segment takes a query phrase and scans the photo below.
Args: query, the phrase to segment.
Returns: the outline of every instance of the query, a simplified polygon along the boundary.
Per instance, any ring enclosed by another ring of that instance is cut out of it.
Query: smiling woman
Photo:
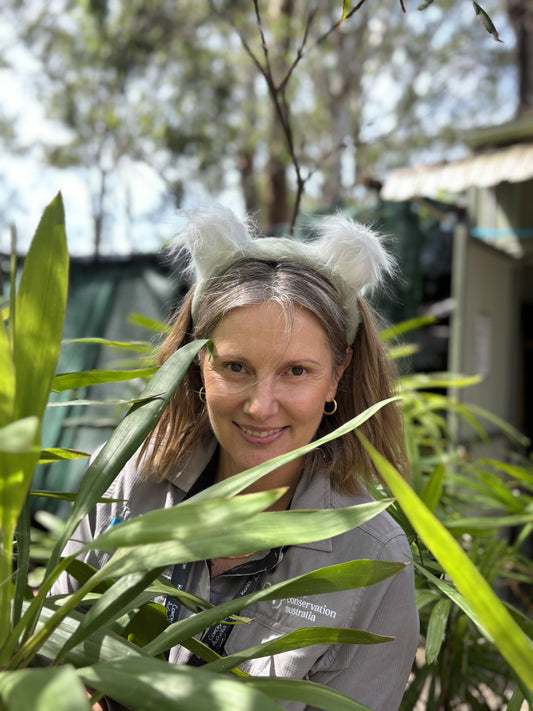
[[[138,456],[130,460],[107,493],[120,503],[101,505],[84,520],[73,539],[88,541],[115,524],[155,508],[172,507],[217,482],[316,440],[394,393],[394,376],[369,309],[361,295],[362,288],[375,285],[392,265],[377,236],[349,220],[335,217],[325,221],[319,240],[306,244],[283,238],[260,238],[225,209],[216,208],[191,215],[189,225],[177,239],[177,249],[188,249],[197,280],[175,317],[172,330],[160,351],[161,364],[183,345],[198,339],[210,339],[211,345],[200,352]],[[219,624],[207,631],[202,640],[219,654],[231,654],[309,625],[361,629],[396,638],[386,645],[321,644],[245,662],[240,668],[254,675],[306,678],[335,688],[375,711],[395,711],[400,703],[417,646],[418,628],[412,569],[409,565],[398,574],[371,587],[251,605],[242,612],[253,621],[245,625]],[[308,543],[277,549],[258,550],[176,566],[165,573],[174,585],[216,604],[324,567],[358,559],[407,562],[411,552],[404,533],[386,512],[339,536]],[[357,436],[352,431],[269,473],[246,491],[285,490],[273,507],[277,509],[337,509],[372,501],[363,485],[377,475]],[[392,401],[362,426],[367,440],[399,468],[406,470],[401,421],[398,406]],[[203,662],[180,645],[170,650],[169,662],[198,665]],[[170,597],[165,602],[171,623],[191,614]],[[93,550],[85,560],[101,568],[107,554]],[[76,583],[64,575],[54,591],[70,591]],[[290,711],[302,711],[302,704],[289,703]],[[68,553],[77,550],[79,543],[70,543]]]
[[[267,302],[241,307],[228,313],[212,333],[213,355],[202,357],[201,370],[210,425],[220,445],[216,480],[226,478],[281,454],[291,451],[311,441],[323,417],[324,403],[334,399],[339,381],[352,353],[347,348],[346,362],[335,368],[327,337],[317,319],[307,309],[297,308],[289,329],[282,309],[277,303]],[[286,486],[288,491],[276,504],[276,508],[285,509],[291,500],[300,477],[302,462],[296,460],[273,472],[266,481],[260,480],[254,488]]]

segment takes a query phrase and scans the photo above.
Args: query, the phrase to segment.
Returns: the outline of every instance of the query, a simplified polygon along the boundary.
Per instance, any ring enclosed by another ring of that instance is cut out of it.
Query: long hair
[[[224,273],[213,279],[203,295],[194,326],[191,314],[192,288],[175,316],[171,333],[162,344],[159,355],[160,365],[179,348],[192,340],[210,338],[219,322],[232,310],[241,306],[274,301],[282,307],[291,323],[295,307],[304,307],[315,316],[326,333],[331,350],[334,368],[341,365],[346,357],[346,317],[337,292],[329,281],[311,269],[289,262],[266,262],[253,259],[244,259],[230,266]],[[393,395],[396,380],[395,371],[383,345],[373,313],[363,299],[359,298],[361,321],[352,347],[353,356],[339,383],[336,398],[339,407],[333,415],[324,415],[316,433],[317,439],[332,431],[372,405]],[[142,450],[145,472],[156,472],[162,478],[183,468],[201,441],[212,434],[206,407],[197,395],[201,387],[200,354],[191,365]],[[373,463],[353,431],[320,447],[307,455],[303,464],[314,473],[319,470],[328,472],[335,489],[342,493],[357,493],[360,481],[367,483],[378,475]],[[380,453],[403,472],[407,471],[401,412],[394,401],[383,407],[361,427],[361,431]]]

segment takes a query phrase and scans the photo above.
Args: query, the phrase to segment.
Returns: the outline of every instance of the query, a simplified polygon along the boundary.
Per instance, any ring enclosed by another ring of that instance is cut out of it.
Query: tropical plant
[[[425,656],[414,661],[413,678],[402,704],[402,710],[411,711],[422,697],[429,708],[444,711],[462,708],[487,711],[495,708],[513,710],[524,708],[523,702],[532,703],[533,698],[502,647],[495,642],[498,624],[503,635],[509,636],[512,632],[504,627],[509,614],[529,637],[533,637],[530,590],[533,583],[533,563],[522,550],[533,529],[533,468],[531,460],[520,454],[529,443],[520,433],[485,410],[460,403],[445,391],[477,384],[479,378],[437,373],[432,374],[410,374],[401,378],[403,412],[411,467],[410,491],[399,488],[397,479],[385,466],[382,473],[389,486],[376,495],[396,496],[398,501],[389,511],[398,519],[411,540],[417,575],[417,597]],[[497,431],[506,435],[509,443],[506,462],[474,452],[480,441],[488,447],[490,439],[485,426],[487,422]],[[475,439],[470,448],[455,437],[450,415],[457,415],[470,424]],[[477,609],[493,610],[491,626],[481,621],[472,602],[466,602],[463,585],[477,587]],[[425,320],[415,319],[382,332],[387,343],[398,333],[425,325]],[[456,576],[464,554],[476,570]],[[501,603],[495,609],[487,596],[488,585],[497,592]],[[409,355],[413,347],[391,348],[392,357]],[[440,546],[427,534],[432,530],[440,532]],[[525,658],[531,660],[531,644],[524,645]],[[455,557],[459,547],[464,553]]]
[[[152,512],[110,530],[87,546],[117,551],[99,572],[79,564],[72,555],[61,559],[61,551],[83,516],[94,507],[127,460],[133,455],[152,428],[193,357],[206,342],[195,342],[177,352],[153,374],[141,398],[135,401],[102,450],[89,465],[64,528],[51,553],[44,576],[35,594],[28,588],[30,521],[28,501],[33,470],[40,459],[70,457],[73,452],[40,451],[40,427],[50,390],[68,381],[71,387],[87,382],[88,374],[54,376],[59,353],[68,286],[68,262],[61,195],[45,211],[24,264],[17,292],[12,288],[7,322],[0,330],[0,361],[2,365],[0,420],[0,668],[0,704],[2,709],[38,708],[87,709],[89,704],[83,685],[138,708],[276,709],[275,699],[296,699],[328,709],[363,709],[361,705],[329,689],[296,680],[242,678],[237,672],[230,678],[224,674],[245,659],[268,655],[316,643],[385,643],[389,639],[356,630],[322,628],[314,631],[302,630],[222,660],[193,636],[253,602],[369,585],[397,573],[404,564],[357,561],[313,572],[216,607],[179,591],[160,580],[160,572],[175,563],[245,552],[266,543],[272,546],[315,540],[318,529],[323,537],[340,534],[382,511],[391,502],[378,502],[337,512],[311,511],[295,516],[289,512],[263,512],[282,494],[282,490],[233,497],[248,485],[284,462],[303,455],[300,449],[212,487],[182,506]],[[163,609],[149,603],[155,595],[170,593],[198,614],[170,626]],[[201,669],[169,665],[158,656],[179,642],[210,662]],[[47,597],[54,582],[66,569],[80,579],[80,590],[59,600]],[[380,403],[345,426],[344,431],[356,427],[385,403]],[[83,617],[76,609],[82,604],[90,609]],[[148,614],[150,635],[142,623]]]
[[[1,519],[0,584],[0,709],[88,709],[85,686],[140,709],[277,709],[277,699],[296,700],[326,709],[363,709],[360,704],[324,687],[298,680],[248,677],[236,668],[243,660],[318,643],[386,643],[387,639],[356,630],[331,629],[303,630],[222,659],[193,637],[216,622],[234,615],[252,602],[369,585],[396,573],[402,564],[356,561],[317,571],[215,607],[171,587],[159,575],[171,563],[245,552],[266,543],[271,546],[314,540],[319,529],[322,537],[336,535],[363,522],[391,504],[390,498],[338,512],[314,511],[295,516],[290,512],[263,512],[282,493],[278,491],[233,497],[267,472],[321,444],[323,439],[224,481],[174,509],[154,511],[112,529],[85,546],[117,551],[99,572],[60,554],[82,517],[101,499],[112,480],[148,434],[192,359],[205,342],[194,343],[179,351],[156,372],[98,455],[90,463],[65,526],[52,551],[38,591],[33,595],[26,582],[29,565],[29,492],[33,469],[39,460],[73,455],[69,452],[39,452],[39,429],[51,387],[66,381],[55,373],[66,301],[68,257],[66,250],[62,202],[59,195],[45,211],[24,266],[17,293],[11,292],[8,327],[0,328],[0,362],[5,375],[0,382],[0,513]],[[488,564],[480,572],[450,531],[475,530],[475,523],[451,515],[444,494],[444,465],[447,461],[441,402],[404,380],[404,395],[408,437],[415,470],[413,489],[364,441],[397,502],[393,510],[413,541],[420,578],[419,597],[421,612],[432,608],[426,631],[427,666],[450,645],[443,632],[446,620],[455,620],[458,634],[466,627],[481,631],[477,640],[487,639],[500,667],[503,660],[519,684],[508,711],[533,693],[533,648],[530,621],[497,597],[490,586],[494,577]],[[164,610],[151,602],[156,594],[172,594],[196,614],[182,621],[169,625]],[[168,665],[160,655],[179,642],[207,661],[201,669]],[[47,597],[54,580],[66,569],[81,582],[78,592],[60,599]],[[375,405],[327,437],[337,437],[358,426],[385,403]],[[530,527],[533,516],[528,500],[519,498],[511,514]],[[527,470],[517,467],[506,469],[515,482],[519,478],[528,493],[531,482]],[[482,484],[488,481],[481,476],[470,488],[486,499]],[[76,610],[82,603],[89,611],[83,616]],[[526,573],[517,569],[512,575],[527,579]],[[431,668],[425,678],[439,678]],[[76,387],[76,375],[70,374],[70,385]]]

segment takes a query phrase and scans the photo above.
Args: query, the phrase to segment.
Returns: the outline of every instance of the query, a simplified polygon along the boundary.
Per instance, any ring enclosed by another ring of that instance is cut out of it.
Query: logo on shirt
[[[130,517],[131,511],[127,501],[124,502],[118,515],[115,515],[111,521],[110,526],[111,527],[115,526],[123,522]]]
[[[314,603],[306,599],[296,598],[288,598],[284,600],[272,600],[271,604],[274,610],[283,609],[286,614],[304,619],[313,622],[320,621],[320,617],[332,619],[336,619],[337,611],[330,609],[327,605]],[[266,582],[263,587],[266,588],[270,587],[273,583]]]
[[[308,600],[297,598],[289,598],[284,601],[284,609],[287,614],[303,618],[312,622],[317,621],[317,615],[332,619],[336,619],[337,612],[327,607],[327,605],[322,605],[316,604]]]

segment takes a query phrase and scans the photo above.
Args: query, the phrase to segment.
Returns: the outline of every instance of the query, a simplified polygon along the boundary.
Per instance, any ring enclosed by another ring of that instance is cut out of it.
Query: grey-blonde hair
[[[337,291],[329,281],[312,269],[289,261],[272,262],[253,259],[244,259],[230,265],[223,273],[213,278],[204,289],[193,326],[190,307],[195,292],[193,287],[175,316],[171,333],[162,345],[159,359],[161,364],[182,345],[196,339],[211,337],[216,327],[230,311],[243,306],[268,302],[278,303],[291,320],[296,306],[309,310],[324,329],[331,349],[333,366],[340,366],[344,362],[348,345],[346,337],[346,317]],[[329,433],[370,406],[392,395],[395,383],[395,373],[384,347],[370,309],[363,299],[359,298],[360,325],[353,346],[353,356],[340,381],[336,396],[338,407],[334,414],[323,417],[316,433],[317,438]],[[142,455],[146,455],[145,470],[164,478],[184,466],[202,439],[212,434],[205,406],[197,396],[202,383],[199,358],[191,366],[142,451]],[[319,470],[329,475],[334,487],[342,493],[357,493],[360,481],[367,482],[376,475],[375,467],[355,434],[351,432],[324,445],[307,456],[303,465],[315,473]],[[406,471],[406,461],[401,414],[396,402],[385,406],[363,425],[361,430],[369,441],[390,461],[401,470]]]

